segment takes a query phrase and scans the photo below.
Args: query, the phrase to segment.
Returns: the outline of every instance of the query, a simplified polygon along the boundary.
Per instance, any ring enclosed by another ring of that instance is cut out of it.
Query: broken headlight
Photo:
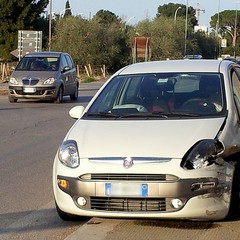
[[[184,157],[182,161],[181,166],[185,169],[198,169],[206,167],[214,163],[214,161],[218,156],[224,149],[224,147],[222,143],[216,140],[210,139],[206,139],[208,140],[202,140],[192,147]]]

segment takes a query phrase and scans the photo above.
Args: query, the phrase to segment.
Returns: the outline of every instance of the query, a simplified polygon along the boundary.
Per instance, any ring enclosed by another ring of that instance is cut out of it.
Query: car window
[[[220,74],[194,73],[159,73],[157,74],[138,74],[121,76],[117,76],[112,79],[100,94],[90,108],[88,112],[95,112],[118,113],[118,114],[143,112],[152,113],[158,112],[171,113],[189,113],[204,116],[217,115],[225,112],[225,98],[222,80]]]
[[[61,63],[61,70],[65,69],[63,68],[69,65],[68,64],[66,57],[63,55],[62,54],[60,65]]]
[[[67,59],[68,65],[71,69],[74,68],[73,62],[69,55],[65,55],[66,59]]]
[[[59,61],[60,60],[56,57],[25,57],[23,58],[22,58],[18,65],[17,64],[16,70],[23,71],[54,71],[58,69]]]

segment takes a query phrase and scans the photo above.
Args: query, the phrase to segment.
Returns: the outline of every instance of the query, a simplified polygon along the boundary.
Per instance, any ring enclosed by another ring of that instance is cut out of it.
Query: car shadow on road
[[[70,222],[62,221],[57,214],[56,209],[51,208],[49,209],[42,209],[35,211],[28,211],[8,213],[0,214],[0,239],[4,239],[11,235],[17,234],[21,234],[24,236],[32,232],[44,232],[57,230],[58,234],[60,231],[65,232],[71,230],[72,233],[74,231],[87,221],[74,222]],[[26,239],[25,237],[20,239]]]

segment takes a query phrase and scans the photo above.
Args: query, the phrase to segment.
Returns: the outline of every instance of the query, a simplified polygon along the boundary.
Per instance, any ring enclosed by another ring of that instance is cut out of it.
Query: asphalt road
[[[97,83],[82,84],[78,102],[71,102],[69,97],[65,97],[63,105],[40,101],[20,100],[16,103],[9,103],[6,95],[0,95],[0,201],[0,239],[65,239],[68,235],[76,230],[83,223],[75,223],[63,222],[56,213],[53,199],[52,184],[52,167],[54,156],[66,133],[75,121],[68,116],[68,112],[73,106],[80,105],[86,105],[93,95],[99,88],[103,82],[95,82]]]
[[[54,156],[63,138],[74,122],[74,120],[69,117],[68,112],[72,107],[80,104],[85,106],[102,84],[100,81],[95,83],[85,84],[80,85],[80,96],[77,102],[71,102],[67,96],[63,104],[55,104],[47,102],[35,101],[21,101],[11,104],[8,101],[7,96],[0,96],[0,213],[0,239],[18,239],[75,240],[130,240],[187,239],[206,240],[219,239],[217,240],[227,239],[231,240],[240,239],[240,218],[230,222],[201,222],[146,220],[109,219],[93,218],[86,222],[64,222],[58,216],[55,209],[52,190],[52,165]]]

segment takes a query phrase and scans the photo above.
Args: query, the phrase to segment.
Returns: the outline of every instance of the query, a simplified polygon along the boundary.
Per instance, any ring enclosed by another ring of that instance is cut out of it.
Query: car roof
[[[210,73],[212,72],[217,73],[215,72],[220,72],[220,69],[228,68],[229,65],[234,63],[233,62],[218,60],[168,60],[164,61],[154,61],[137,63],[130,65],[129,65],[122,69],[117,73],[120,75],[128,74],[145,73],[149,73],[180,72],[206,72]]]
[[[45,51],[47,52],[32,52],[25,55],[24,57],[58,57],[62,54],[66,54],[68,53],[58,52],[49,52]]]

